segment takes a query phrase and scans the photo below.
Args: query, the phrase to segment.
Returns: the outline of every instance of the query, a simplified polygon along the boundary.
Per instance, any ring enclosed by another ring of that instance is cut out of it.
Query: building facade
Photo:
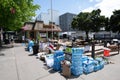
[[[23,36],[24,34],[25,38],[30,38],[30,37],[35,39],[36,41],[39,37],[44,38],[54,38],[52,37],[57,38],[58,38],[59,31],[60,33],[62,31],[59,26],[54,24],[55,23],[44,24],[44,22],[42,21],[36,21],[34,22],[26,22],[24,23],[24,27],[22,27],[23,31]]]
[[[62,15],[59,17],[59,20],[60,26],[63,32],[69,31],[73,31],[73,29],[71,27],[71,23],[73,19],[76,15],[77,14],[68,13],[66,13]]]
[[[37,20],[39,21],[43,21],[45,24],[49,24],[49,22],[53,22],[57,25],[59,25],[59,15],[60,17],[59,12],[60,11],[54,10],[53,9],[51,13],[51,9],[49,9],[47,13],[40,13],[36,19]],[[52,16],[51,14],[52,12]],[[52,18],[51,19],[51,17],[52,17]]]

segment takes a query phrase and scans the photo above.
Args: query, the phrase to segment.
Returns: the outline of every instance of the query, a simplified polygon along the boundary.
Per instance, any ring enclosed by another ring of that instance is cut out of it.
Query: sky
[[[55,10],[59,11],[60,15],[65,13],[67,12],[71,13],[78,14],[81,12],[91,12],[92,10],[99,9],[101,10],[101,15],[106,15],[104,16],[109,17],[111,16],[113,11],[116,10],[120,9],[120,0],[52,0],[52,9]],[[41,13],[41,12],[43,13],[47,13],[47,10],[50,9],[51,9],[51,0],[34,0],[34,4],[36,4],[40,5],[40,9],[36,11],[36,15],[37,14],[36,16]]]

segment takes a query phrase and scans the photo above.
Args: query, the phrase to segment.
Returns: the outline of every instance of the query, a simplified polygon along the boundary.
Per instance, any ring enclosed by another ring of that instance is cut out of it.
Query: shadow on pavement
[[[5,56],[5,54],[4,53],[0,53],[0,56]]]
[[[49,73],[55,73],[59,71],[56,71],[52,69],[51,70],[50,68]]]
[[[81,77],[79,76],[81,75],[77,76],[72,75],[68,77],[65,76],[61,73],[60,72],[61,76],[62,76],[67,80],[71,79],[75,79],[79,77]]]
[[[7,49],[14,48],[12,46],[8,45],[2,45],[2,47],[0,47],[0,51],[5,51]]]

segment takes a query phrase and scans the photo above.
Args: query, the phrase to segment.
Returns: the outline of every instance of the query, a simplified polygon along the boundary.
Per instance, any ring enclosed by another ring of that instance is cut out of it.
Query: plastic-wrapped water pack
[[[56,71],[60,71],[61,69],[61,61],[65,60],[64,59],[64,53],[65,52],[61,51],[57,50],[59,51],[55,51],[54,56],[54,60],[53,69]]]
[[[97,58],[94,60],[98,61],[99,66],[100,64],[99,69],[100,69],[104,68],[105,62],[102,58]]]
[[[100,70],[100,66],[98,61],[96,59],[94,62],[94,71],[96,71]]]
[[[81,48],[72,48],[72,60],[71,71],[73,75],[77,76],[83,74],[82,60],[83,49]]]
[[[48,54],[50,55],[46,55],[45,60],[46,63],[48,67],[53,67],[54,61],[53,54]]]
[[[83,62],[83,72],[86,74],[90,73],[94,71],[94,60],[87,59],[87,60]]]
[[[88,56],[82,56],[82,62],[86,61],[88,58]]]

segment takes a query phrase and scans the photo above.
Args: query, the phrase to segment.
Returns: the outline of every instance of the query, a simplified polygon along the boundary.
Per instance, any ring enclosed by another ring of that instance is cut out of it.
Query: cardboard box
[[[62,65],[62,72],[63,76],[68,77],[72,76],[71,75],[71,70],[69,65],[63,64]]]

